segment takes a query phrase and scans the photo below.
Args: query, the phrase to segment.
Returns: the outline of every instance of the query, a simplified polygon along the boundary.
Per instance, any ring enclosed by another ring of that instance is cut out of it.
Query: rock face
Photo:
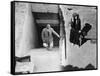
[[[16,56],[22,56],[26,55],[27,52],[29,52],[29,50],[35,47],[36,47],[37,43],[36,44],[37,39],[35,35],[37,34],[36,29],[35,23],[34,20],[34,16],[32,14],[31,8],[31,4],[30,3],[26,3],[16,2],[15,7],[16,5],[15,10],[15,33],[16,31],[15,38],[16,52]]]
[[[23,27],[25,22],[24,22],[25,21],[25,14],[26,14],[26,4],[23,4],[23,3],[15,3],[15,51],[17,51],[19,49],[20,46],[19,45],[22,38],[22,34],[23,34]],[[18,53],[16,52],[16,53]]]
[[[80,67],[84,67],[83,68],[90,63],[93,65],[95,66],[93,67],[97,67],[96,64],[96,57],[97,59],[96,55],[97,51],[96,53],[97,49],[96,48],[96,43],[94,43],[94,44],[89,41],[88,41],[83,45],[80,47],[79,48],[76,44],[75,46],[73,45],[69,42],[70,30],[70,26],[69,24],[73,13],[75,13],[75,12],[79,14],[81,20],[81,24],[82,28],[81,29],[83,28],[85,23],[88,23],[92,25],[92,28],[88,33],[87,37],[93,39],[97,40],[95,39],[97,38],[96,33],[97,21],[95,20],[97,20],[96,16],[97,10],[96,12],[96,7],[92,7],[76,6],[60,5],[61,9],[62,10],[65,24],[66,34],[66,42],[67,46],[66,44],[67,51],[66,49],[67,54],[65,55],[67,55],[66,64],[69,64]]]

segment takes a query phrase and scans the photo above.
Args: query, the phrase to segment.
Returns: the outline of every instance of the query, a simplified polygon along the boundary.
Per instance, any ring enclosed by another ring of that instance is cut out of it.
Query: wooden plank
[[[49,23],[36,23],[37,26],[41,27],[42,26],[43,27],[47,27],[45,26]],[[50,23],[51,28],[52,27],[59,26],[59,24],[54,24]]]
[[[37,23],[41,23],[52,24],[59,24],[59,21],[57,20],[41,20],[37,19],[36,22]]]
[[[33,15],[34,13],[35,19],[44,19],[45,20],[50,19],[55,20],[59,19],[58,14],[59,13],[44,13],[40,12],[42,13],[38,12],[34,12]]]

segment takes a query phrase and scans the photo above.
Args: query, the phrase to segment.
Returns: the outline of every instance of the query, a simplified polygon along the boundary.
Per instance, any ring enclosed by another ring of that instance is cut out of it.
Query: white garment
[[[43,46],[45,47],[49,46],[45,43],[43,43]]]
[[[53,42],[54,41],[50,42],[50,46],[49,48],[53,48]],[[44,48],[45,47],[48,47],[49,45],[47,43],[43,43]]]

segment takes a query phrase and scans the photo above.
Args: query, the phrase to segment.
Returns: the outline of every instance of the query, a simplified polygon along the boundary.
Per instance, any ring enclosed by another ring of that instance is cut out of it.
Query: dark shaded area
[[[87,70],[91,70],[95,69],[93,65],[92,64],[88,64],[85,68]]]
[[[81,46],[89,40],[91,41],[89,42],[93,44],[97,43],[97,40],[95,39],[86,38],[82,38],[82,41],[80,46]]]
[[[71,8],[67,8],[69,11],[73,9]]]
[[[58,13],[54,13],[44,12],[34,12],[34,15],[36,19],[39,19],[48,20],[52,18],[52,20],[57,20],[58,18]]]
[[[95,70],[96,69],[92,64],[88,64],[85,68],[80,68],[76,66],[70,65],[68,65],[64,67],[62,67],[62,71],[74,71],[87,70]]]
[[[78,31],[76,31],[73,29],[71,29],[70,32],[70,42],[74,44],[79,45],[79,39],[80,35],[79,35]]]
[[[80,46],[81,46],[89,40],[91,39],[83,38],[82,37],[82,41]]]
[[[11,35],[10,34],[11,40],[10,38],[11,42],[10,44],[11,52],[11,66],[10,64],[11,67],[11,71],[10,69],[11,73],[11,74],[15,74],[15,65],[16,67],[15,58],[15,25],[14,27],[15,23],[15,2],[11,2],[11,31],[10,29]]]
[[[28,71],[24,72],[15,72],[15,75],[21,75],[26,74],[30,74],[30,72]]]
[[[30,56],[26,56],[24,57],[15,57],[15,60],[19,62],[30,62],[31,61]]]
[[[85,38],[85,35],[86,37],[88,33],[91,29],[92,27],[93,26],[88,23],[85,23],[85,25],[81,31],[80,36],[81,38],[81,42],[80,46],[87,42],[88,40],[92,40],[88,38]]]
[[[70,37],[70,42],[77,45],[80,45],[79,38],[80,37],[79,34],[80,36],[79,32],[81,29],[81,20],[78,13],[73,13],[72,15],[71,24]]]
[[[93,26],[88,23],[85,23],[85,25],[81,31],[80,35],[84,36],[83,37],[87,35],[87,34],[90,30],[92,27]]]
[[[88,40],[91,40],[91,43],[94,43],[97,42],[94,40],[90,38],[85,38],[87,36],[88,33],[91,29],[92,28],[92,25],[89,24],[89,23],[85,23],[85,26],[82,29],[81,32],[77,31],[77,30],[73,29],[73,27],[71,26],[72,27],[72,29],[70,30],[70,41],[72,43],[80,46],[82,46],[83,44],[86,43]],[[75,24],[73,24],[74,26]],[[72,25],[72,24],[71,25]]]

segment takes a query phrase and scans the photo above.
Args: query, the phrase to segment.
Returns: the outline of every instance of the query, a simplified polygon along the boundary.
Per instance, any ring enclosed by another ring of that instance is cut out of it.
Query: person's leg
[[[76,35],[76,44],[80,46],[80,36],[77,30]]]
[[[52,50],[53,46],[53,42],[54,41],[50,42],[50,47]]]
[[[73,43],[73,39],[72,28],[70,31],[70,39],[69,39],[71,43]]]
[[[52,41],[48,43],[48,48],[46,49],[51,50],[53,47],[53,41]]]
[[[71,29],[70,32],[70,42],[74,44],[75,44],[75,31]]]

